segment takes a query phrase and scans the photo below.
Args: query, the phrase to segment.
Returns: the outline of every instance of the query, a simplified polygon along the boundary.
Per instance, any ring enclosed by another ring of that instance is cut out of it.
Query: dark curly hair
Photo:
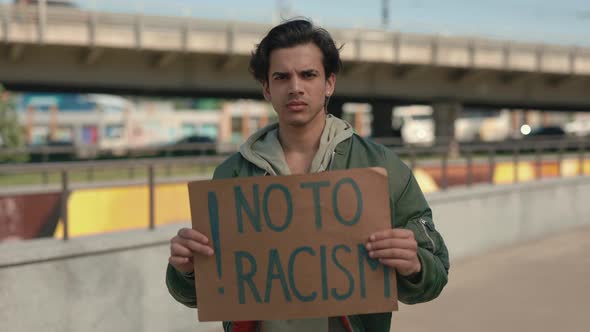
[[[325,29],[314,26],[309,20],[303,19],[295,19],[283,23],[271,29],[268,33],[256,47],[252,54],[249,66],[249,70],[256,80],[262,83],[268,82],[268,78],[270,63],[270,55],[273,50],[283,48],[288,48],[313,42],[322,52],[323,56],[323,65],[326,78],[328,78],[332,73],[337,74],[342,67],[339,51],[329,33]]]

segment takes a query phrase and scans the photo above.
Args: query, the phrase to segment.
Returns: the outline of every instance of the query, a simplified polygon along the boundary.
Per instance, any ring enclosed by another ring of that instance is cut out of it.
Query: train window
[[[72,127],[70,126],[62,126],[57,128],[53,134],[53,136],[52,140],[58,142],[73,142],[74,138],[74,132]]]
[[[105,138],[111,138],[109,139],[118,138],[123,138],[124,126],[119,124],[110,124],[105,127]]]

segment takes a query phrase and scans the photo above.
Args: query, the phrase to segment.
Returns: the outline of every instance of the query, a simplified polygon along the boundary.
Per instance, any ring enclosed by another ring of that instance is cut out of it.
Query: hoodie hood
[[[261,129],[251,136],[240,148],[240,153],[245,159],[264,170],[269,174],[274,175],[290,175],[291,172],[286,162],[283,150],[278,137],[278,123],[275,123]],[[310,173],[322,172],[328,170],[333,157],[336,146],[353,135],[353,129],[351,125],[345,121],[335,117],[329,113],[326,118],[326,123],[320,139],[320,144],[311,164]]]

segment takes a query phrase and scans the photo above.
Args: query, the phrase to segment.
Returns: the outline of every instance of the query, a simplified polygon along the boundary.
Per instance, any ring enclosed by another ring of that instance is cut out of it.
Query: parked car
[[[567,151],[578,148],[575,142],[569,139],[564,129],[558,126],[542,126],[540,127],[533,128],[528,132],[524,131],[521,141],[524,147],[521,151],[535,151],[538,147],[545,151],[559,151],[560,146]]]
[[[76,150],[74,145],[72,142],[58,141],[50,141],[42,145],[35,144],[28,147],[30,151],[29,156],[29,161],[32,162],[65,161],[70,161],[76,159]]]
[[[193,136],[188,136],[180,140],[165,147],[161,152],[164,156],[181,156],[204,155],[212,155],[216,154],[216,141],[210,137],[206,136],[198,135],[191,135]]]
[[[534,139],[554,139],[562,137],[565,137],[566,133],[561,127],[557,126],[542,126],[544,127],[539,127],[532,129],[530,133],[523,136],[523,138]]]

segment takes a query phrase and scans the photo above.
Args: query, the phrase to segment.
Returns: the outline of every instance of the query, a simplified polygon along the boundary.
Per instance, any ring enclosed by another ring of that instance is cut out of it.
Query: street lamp
[[[389,0],[383,0],[381,1],[382,17],[382,27],[383,29],[387,29],[389,25]]]

